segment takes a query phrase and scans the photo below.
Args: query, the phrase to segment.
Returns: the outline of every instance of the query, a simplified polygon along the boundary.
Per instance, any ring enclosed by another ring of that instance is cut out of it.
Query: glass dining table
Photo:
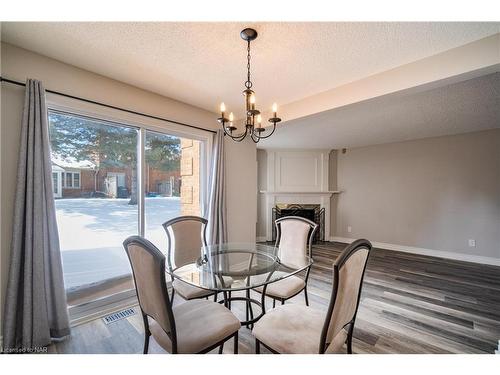
[[[172,269],[166,268],[171,277],[196,287],[216,292],[222,293],[223,299],[218,303],[224,303],[226,307],[231,308],[231,301],[242,301],[246,303],[246,317],[240,324],[250,327],[265,314],[265,293],[269,284],[303,272],[312,264],[312,259],[305,255],[297,255],[274,246],[252,243],[225,243],[219,245],[207,246],[200,248],[200,256],[196,262],[185,264],[179,267],[172,265]],[[251,297],[250,291],[257,287],[261,295],[260,301]],[[257,305],[260,310],[258,315],[254,316],[252,305]],[[236,296],[231,293],[244,291]]]

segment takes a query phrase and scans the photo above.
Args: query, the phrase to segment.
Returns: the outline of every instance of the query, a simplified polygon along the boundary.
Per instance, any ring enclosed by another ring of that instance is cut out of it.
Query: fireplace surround
[[[280,218],[290,216],[299,216],[310,220],[317,224],[318,227],[313,238],[313,243],[317,243],[319,241],[325,241],[325,233],[324,229],[325,223],[325,208],[321,208],[321,205],[317,204],[278,204],[272,208],[272,221],[274,222]],[[272,229],[272,241],[276,241],[277,234],[275,225]]]
[[[319,207],[321,214],[319,221],[320,227],[315,236],[315,240],[330,241],[330,227],[331,205],[332,196],[338,194],[339,191],[329,189],[329,150],[300,150],[266,149],[265,164],[259,165],[266,174],[264,180],[259,189],[261,196],[259,202],[261,215],[259,219],[265,223],[265,237],[259,237],[260,241],[272,241],[275,237],[274,218],[273,212],[278,208],[282,214],[281,210],[286,209],[290,206],[299,206],[307,208]],[[283,212],[289,216],[291,211]],[[304,212],[303,214],[312,215]]]

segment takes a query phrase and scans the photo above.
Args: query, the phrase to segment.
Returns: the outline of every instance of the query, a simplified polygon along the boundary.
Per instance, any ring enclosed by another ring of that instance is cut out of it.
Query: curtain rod
[[[147,114],[132,110],[126,109],[119,107],[99,102],[92,100],[79,97],[71,95],[56,91],[46,89],[45,91],[49,93],[69,98],[74,99],[93,104],[125,112],[146,117],[158,120],[172,123],[184,126],[213,133],[214,133],[215,135],[216,131],[203,128],[197,126],[184,123],[177,121],[164,118],[157,116]],[[0,76],[0,82],[4,82],[12,84],[25,87],[27,85],[25,83],[5,78]]]

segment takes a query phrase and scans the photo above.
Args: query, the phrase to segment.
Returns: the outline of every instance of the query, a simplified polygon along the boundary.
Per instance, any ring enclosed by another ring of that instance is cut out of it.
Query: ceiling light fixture
[[[245,83],[245,90],[242,92],[245,98],[246,110],[245,131],[239,134],[233,134],[237,127],[233,125],[234,115],[230,111],[229,118],[225,118],[226,112],[225,103],[221,103],[220,107],[221,117],[217,119],[221,124],[225,134],[229,136],[236,141],[241,142],[248,134],[256,144],[262,139],[270,137],[274,132],[276,128],[276,124],[282,120],[277,117],[277,104],[273,103],[272,110],[273,116],[267,120],[273,124],[272,132],[264,136],[263,133],[266,129],[262,124],[262,119],[260,111],[255,106],[256,98],[255,93],[252,89],[253,84],[251,81],[250,62],[251,58],[250,51],[250,43],[257,38],[257,31],[251,28],[246,28],[240,32],[241,38],[247,42],[247,79]]]

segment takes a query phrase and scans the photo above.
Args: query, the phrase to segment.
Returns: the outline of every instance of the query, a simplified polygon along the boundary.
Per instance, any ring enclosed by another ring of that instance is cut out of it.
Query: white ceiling
[[[246,46],[238,34],[246,26],[256,27],[260,36],[252,45],[252,69],[258,107],[267,108],[275,101],[281,104],[289,103],[386,70],[439,53],[499,32],[499,23],[196,23],[56,23],[52,22],[20,23],[3,22],[2,27],[2,40],[100,74],[215,112],[221,100],[239,117],[244,113],[241,93],[246,76]],[[342,144],[350,144],[356,131],[352,130]]]
[[[462,82],[427,90],[421,88],[408,90],[345,106],[287,122],[285,126],[278,128],[272,137],[258,144],[261,148],[312,148],[335,149],[354,147],[416,139],[435,136],[456,134],[500,127],[500,73],[494,73]]]

